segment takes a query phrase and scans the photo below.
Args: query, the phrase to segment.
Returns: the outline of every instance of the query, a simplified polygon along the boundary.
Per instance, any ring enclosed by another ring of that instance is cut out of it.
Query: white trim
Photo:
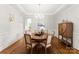
[[[17,38],[14,40],[8,43],[10,45],[6,45],[3,49],[3,46],[0,47],[0,53],[2,51],[13,44],[17,41],[21,39],[24,35],[23,33],[22,35]]]
[[[30,15],[39,14],[37,13],[30,13],[26,12],[26,10],[19,4],[15,6],[21,10],[21,12],[22,12],[26,15]],[[44,13],[44,15],[53,15],[60,11],[61,9],[67,7],[65,6],[69,6],[66,4],[64,4],[58,8],[57,9],[54,13]],[[42,13],[41,12],[41,14],[42,14]]]

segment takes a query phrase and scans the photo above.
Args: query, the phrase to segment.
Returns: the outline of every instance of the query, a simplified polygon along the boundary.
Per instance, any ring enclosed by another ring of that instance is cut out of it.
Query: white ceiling
[[[62,8],[66,6],[67,5],[59,4],[18,4],[20,5],[16,5],[21,11],[27,15],[29,15],[40,14],[38,13],[46,15],[51,15],[52,13],[52,15],[56,13],[62,9]]]

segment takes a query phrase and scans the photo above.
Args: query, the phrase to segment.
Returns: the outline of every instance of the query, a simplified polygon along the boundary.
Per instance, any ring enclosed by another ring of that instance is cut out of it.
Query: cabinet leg
[[[71,38],[71,47],[73,50],[73,38]]]

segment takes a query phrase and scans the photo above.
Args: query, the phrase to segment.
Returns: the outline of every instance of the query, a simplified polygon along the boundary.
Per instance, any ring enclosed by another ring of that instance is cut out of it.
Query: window
[[[31,26],[32,20],[31,18],[28,18],[26,23],[25,30],[30,30]]]

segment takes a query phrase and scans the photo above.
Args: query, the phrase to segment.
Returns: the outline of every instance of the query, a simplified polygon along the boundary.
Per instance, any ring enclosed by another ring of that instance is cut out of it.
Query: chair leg
[[[33,48],[31,48],[31,55],[33,51]]]

